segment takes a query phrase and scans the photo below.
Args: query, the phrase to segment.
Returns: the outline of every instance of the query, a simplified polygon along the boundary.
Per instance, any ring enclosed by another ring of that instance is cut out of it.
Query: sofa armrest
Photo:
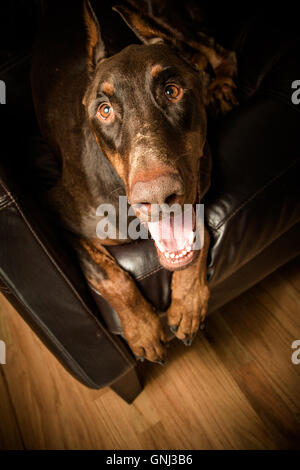
[[[48,217],[36,201],[22,191],[5,171],[4,166],[0,165],[0,289],[41,339],[60,361],[76,378],[89,387],[98,388],[111,384],[130,371],[135,365],[135,360],[120,338],[110,334],[101,322],[99,311],[93,302],[75,257],[61,235],[57,226],[53,226]],[[12,144],[7,151],[16,151]]]

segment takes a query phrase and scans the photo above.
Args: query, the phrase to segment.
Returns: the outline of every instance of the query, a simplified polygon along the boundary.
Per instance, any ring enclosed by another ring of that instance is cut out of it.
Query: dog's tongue
[[[191,207],[188,212],[176,214],[158,221],[152,222],[148,222],[148,228],[156,244],[161,251],[166,251],[175,252],[183,250],[188,246],[191,246],[193,241],[193,232],[195,217],[194,209]]]

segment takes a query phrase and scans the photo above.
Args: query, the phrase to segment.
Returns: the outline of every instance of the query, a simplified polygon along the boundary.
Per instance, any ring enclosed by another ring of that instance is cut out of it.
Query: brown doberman
[[[113,239],[100,240],[95,233],[99,217],[96,211],[100,204],[113,204],[118,218],[118,197],[125,194],[132,205],[138,205],[137,214],[142,222],[146,222],[154,239],[160,264],[174,272],[172,279],[172,301],[167,313],[168,324],[177,337],[189,346],[206,314],[209,292],[206,277],[206,261],[209,243],[208,233],[205,228],[204,244],[201,250],[192,250],[187,236],[186,245],[179,245],[174,239],[170,245],[158,236],[156,230],[160,223],[149,218],[149,208],[153,204],[163,205],[199,203],[210,185],[210,157],[206,140],[207,107],[212,105],[226,113],[235,103],[233,78],[236,67],[234,54],[223,49],[203,33],[183,32],[179,22],[170,24],[162,17],[156,17],[147,2],[125,2],[111,9],[111,2],[101,2],[100,14],[96,14],[89,1],[60,2],[52,1],[37,44],[32,67],[32,86],[36,111],[42,133],[54,154],[60,168],[60,176],[48,196],[72,238],[84,273],[90,285],[108,301],[119,315],[128,344],[136,356],[160,363],[164,363],[166,336],[159,317],[140,292],[131,276],[122,270],[106,248],[107,245],[131,242],[118,231]]]

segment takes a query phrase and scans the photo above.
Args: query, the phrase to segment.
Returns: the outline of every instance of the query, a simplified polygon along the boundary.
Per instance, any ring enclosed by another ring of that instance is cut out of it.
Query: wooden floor
[[[262,449],[300,448],[300,366],[291,363],[291,343],[300,337],[300,276],[299,263],[293,261],[209,318],[206,333],[198,337],[190,349],[174,340],[169,349],[169,360],[166,367],[149,364],[144,365],[143,373],[146,383],[145,389],[132,405],[128,405],[109,389],[90,390],[75,381],[47,350],[4,298],[0,297],[0,339],[5,340],[7,347],[7,365],[0,365],[0,448],[8,449]]]

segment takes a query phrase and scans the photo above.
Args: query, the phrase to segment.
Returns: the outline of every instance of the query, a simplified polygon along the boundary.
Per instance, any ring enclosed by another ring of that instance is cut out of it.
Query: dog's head
[[[111,163],[123,181],[128,199],[132,205],[138,207],[136,213],[142,222],[146,222],[155,241],[160,261],[168,270],[181,269],[189,264],[198,254],[190,249],[190,233],[194,226],[182,227],[183,236],[177,241],[175,236],[168,240],[161,239],[159,234],[160,220],[150,220],[150,207],[155,204],[165,207],[177,203],[181,206],[198,202],[207,190],[209,185],[209,157],[204,154],[206,139],[205,76],[171,46],[165,33],[152,26],[135,11],[127,8],[116,8],[141,41],[142,45],[131,45],[112,56],[106,57],[104,45],[102,41],[98,22],[91,8],[90,2],[85,2],[85,20],[88,32],[88,57],[91,74],[91,80],[83,100],[90,125],[99,146]]]

